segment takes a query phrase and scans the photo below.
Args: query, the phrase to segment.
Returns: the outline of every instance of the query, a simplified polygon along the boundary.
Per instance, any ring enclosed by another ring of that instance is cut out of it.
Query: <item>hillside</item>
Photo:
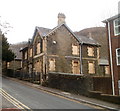
[[[101,46],[100,51],[100,58],[104,59],[108,59],[108,48],[107,43],[106,28],[104,27],[93,27],[91,28],[87,28],[77,32],[74,32],[75,34],[84,36],[89,37],[89,33],[91,33],[92,38],[96,40]]]
[[[17,59],[21,59],[22,57],[21,53],[19,52],[21,48],[24,48],[26,46],[27,42],[22,42],[20,43],[12,44],[11,43],[10,48],[15,54]]]

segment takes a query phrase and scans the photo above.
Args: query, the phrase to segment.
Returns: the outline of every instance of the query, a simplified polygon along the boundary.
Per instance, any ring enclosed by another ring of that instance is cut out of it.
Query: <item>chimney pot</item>
[[[65,19],[66,17],[63,13],[59,13],[58,16],[58,25],[62,25],[61,24],[65,23]]]

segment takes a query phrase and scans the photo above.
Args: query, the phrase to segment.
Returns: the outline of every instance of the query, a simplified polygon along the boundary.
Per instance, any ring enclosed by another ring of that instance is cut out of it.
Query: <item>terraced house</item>
[[[108,43],[109,49],[109,57],[110,69],[110,73],[112,77],[112,89],[113,95],[120,95],[120,13],[103,21],[106,25],[106,30]]]
[[[99,73],[99,58],[100,58],[99,54],[99,50],[100,44],[95,41],[91,36],[91,34],[89,38],[88,37],[75,35],[71,29],[66,25],[65,18],[66,18],[64,14],[60,13],[58,15],[58,24],[55,28],[51,29],[40,27],[36,27],[32,38],[28,43],[28,46],[21,50],[21,51],[23,55],[23,71],[24,71],[30,74],[33,72],[40,73],[41,81],[43,81],[47,79],[49,77],[47,76],[49,72],[56,73],[67,74],[82,75],[87,74],[85,75],[98,76],[102,76],[106,75],[104,74]]]

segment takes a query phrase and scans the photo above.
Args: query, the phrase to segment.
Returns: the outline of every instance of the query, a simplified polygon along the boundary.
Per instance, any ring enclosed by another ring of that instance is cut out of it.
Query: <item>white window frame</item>
[[[120,48],[117,48],[116,51],[116,57],[117,65],[120,65],[120,63],[118,63],[118,58],[120,58],[120,55],[118,55],[118,50],[120,50]]]
[[[115,36],[120,35],[120,31],[119,33],[116,32],[116,28],[119,28],[120,26],[120,25],[117,25],[116,27],[115,22],[119,20],[118,19],[120,20],[120,17],[118,18],[113,21],[114,27],[114,34]]]

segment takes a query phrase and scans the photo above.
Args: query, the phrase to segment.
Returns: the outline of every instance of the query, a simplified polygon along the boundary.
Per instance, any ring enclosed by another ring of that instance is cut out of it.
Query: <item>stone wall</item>
[[[85,95],[88,95],[88,91],[91,90],[93,90],[92,78],[87,76],[79,75],[72,74],[62,73],[49,73],[48,75],[49,77],[48,82],[48,86],[51,87],[59,89],[73,93]]]
[[[112,81],[111,77],[93,77],[93,90],[96,91],[100,91],[101,93],[108,94],[112,94]]]
[[[21,68],[21,60],[14,60],[16,61],[11,61],[9,65],[8,69],[17,70]]]
[[[90,93],[88,92],[93,91],[99,91],[100,93],[107,94],[112,94],[111,79],[111,77],[94,77],[87,75],[72,74],[68,73],[66,73],[52,72],[48,74],[48,86],[51,87],[59,89],[73,93],[89,96]]]

